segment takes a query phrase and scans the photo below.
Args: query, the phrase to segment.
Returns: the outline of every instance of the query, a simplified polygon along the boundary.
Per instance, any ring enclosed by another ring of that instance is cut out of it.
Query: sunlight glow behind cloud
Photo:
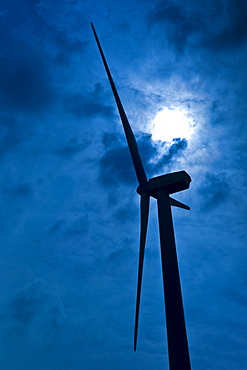
[[[155,117],[152,122],[152,126],[151,130],[152,134],[152,139],[156,141],[168,141],[172,142],[174,138],[189,139],[192,133],[193,129],[192,121],[188,118],[184,112],[178,109],[171,109],[165,108],[157,113]]]

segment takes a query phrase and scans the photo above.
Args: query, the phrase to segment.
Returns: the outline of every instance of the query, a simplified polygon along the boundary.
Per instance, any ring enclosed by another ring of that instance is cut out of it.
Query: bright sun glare
[[[158,141],[158,140],[165,141],[171,141],[176,138],[182,138],[189,139],[192,131],[192,124],[191,120],[187,117],[183,111],[176,109],[170,109],[166,108],[158,112],[152,122],[152,139]]]

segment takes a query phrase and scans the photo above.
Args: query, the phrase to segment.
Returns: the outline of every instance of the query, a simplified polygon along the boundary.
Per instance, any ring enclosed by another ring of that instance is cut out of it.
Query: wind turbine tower
[[[138,276],[136,302],[135,326],[134,331],[134,349],[136,352],[137,342],[138,326],[142,279],[144,256],[149,210],[150,197],[157,199],[160,240],[160,246],[163,282],[166,320],[168,350],[169,366],[170,370],[191,370],[190,360],[186,329],[178,265],[171,209],[171,205],[189,210],[191,208],[169,196],[172,194],[189,188],[191,180],[190,176],[184,171],[171,173],[149,179],[148,180],[138,151],[138,146],[121,102],[93,24],[91,23],[92,28],[96,41],[111,87],[117,106],[124,130],[139,185],[136,191],[140,196],[140,215],[141,219]]]

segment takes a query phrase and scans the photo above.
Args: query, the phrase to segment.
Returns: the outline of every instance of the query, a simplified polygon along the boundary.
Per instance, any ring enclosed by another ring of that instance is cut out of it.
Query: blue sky
[[[156,202],[151,202],[150,219],[146,250],[137,353],[133,352],[133,337],[139,237],[139,197],[135,192],[137,183],[114,101],[90,26],[90,20],[95,25],[128,117],[137,139],[148,178],[172,171],[186,170],[192,178],[191,188],[175,197],[190,206],[192,210],[173,209],[174,222],[191,360],[193,370],[237,370],[246,367],[246,286],[247,282],[246,263],[246,172],[247,22],[247,6],[244,0],[200,1],[90,1],[41,1],[2,0],[0,7],[0,144],[0,230],[1,234],[0,273],[0,318],[1,322],[0,363],[4,370],[55,370],[168,369]],[[152,139],[152,120],[164,108],[185,111],[193,124],[193,134],[188,138],[178,137],[170,143]]]

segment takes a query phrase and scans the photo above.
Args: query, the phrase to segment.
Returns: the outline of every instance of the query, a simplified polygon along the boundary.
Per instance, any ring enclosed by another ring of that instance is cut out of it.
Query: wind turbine
[[[134,350],[136,351],[142,279],[145,245],[148,221],[150,197],[157,198],[160,239],[160,244],[162,268],[166,320],[169,364],[170,370],[190,370],[191,368],[184,313],[179,273],[175,241],[171,209],[171,205],[190,210],[190,208],[184,204],[170,197],[170,194],[178,192],[189,188],[191,180],[190,176],[184,171],[175,172],[152,178],[148,180],[138,151],[138,146],[121,102],[93,24],[91,23],[92,28],[96,41],[111,87],[118,109],[124,130],[132,159],[139,185],[136,191],[141,196],[140,203],[140,215],[141,219],[138,275],[134,337]]]

